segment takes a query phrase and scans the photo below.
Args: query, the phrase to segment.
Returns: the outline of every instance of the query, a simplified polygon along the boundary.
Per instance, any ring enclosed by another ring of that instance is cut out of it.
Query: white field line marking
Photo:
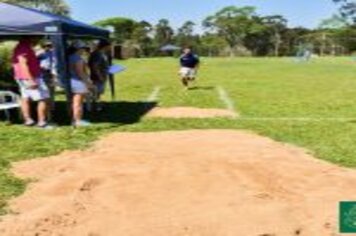
[[[235,104],[234,103],[230,98],[228,94],[224,88],[220,86],[218,86],[217,89],[219,96],[220,100],[224,103],[227,109],[232,112],[237,116],[238,116],[238,114],[235,108]]]
[[[349,117],[350,118],[334,117],[322,117],[318,118],[308,117],[240,117],[239,120],[254,121],[291,121],[310,122],[323,122],[327,121],[336,122],[348,122],[355,121],[356,123],[356,116],[355,118]]]
[[[147,98],[146,101],[151,102],[157,101],[161,88],[162,87],[156,86],[151,93]]]

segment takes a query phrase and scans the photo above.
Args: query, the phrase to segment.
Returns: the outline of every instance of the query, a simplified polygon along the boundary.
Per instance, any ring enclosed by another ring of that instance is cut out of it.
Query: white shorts
[[[36,80],[39,86],[38,88],[34,89],[28,88],[32,85],[30,81],[28,80],[17,80],[18,85],[19,84],[21,95],[22,98],[26,99],[30,99],[33,101],[40,101],[45,100],[50,98],[50,93],[48,88],[46,84],[42,78],[39,78]]]
[[[71,89],[73,94],[87,94],[89,92],[87,87],[85,83],[83,81],[76,79],[71,79]]]
[[[197,73],[197,71],[195,69],[186,67],[182,67],[180,70],[179,74],[180,74],[182,78],[195,78]]]

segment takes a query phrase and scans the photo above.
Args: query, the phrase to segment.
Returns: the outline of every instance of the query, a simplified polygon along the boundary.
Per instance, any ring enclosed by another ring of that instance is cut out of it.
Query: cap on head
[[[72,47],[78,50],[80,49],[84,49],[89,48],[87,47],[89,46],[82,41],[79,40],[75,41],[72,45]]]
[[[42,45],[45,47],[52,47],[53,45],[54,44],[50,41],[45,41]]]

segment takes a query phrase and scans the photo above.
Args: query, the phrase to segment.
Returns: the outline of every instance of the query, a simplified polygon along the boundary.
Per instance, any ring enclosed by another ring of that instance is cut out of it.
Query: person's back
[[[98,44],[96,50],[91,54],[89,59],[90,77],[96,88],[96,93],[95,104],[97,111],[103,110],[103,104],[100,104],[100,98],[105,92],[106,83],[109,77],[109,72],[111,61],[110,55],[111,51],[111,42],[105,40],[101,40]]]
[[[106,54],[100,50],[95,50],[90,56],[89,61],[89,65],[91,77],[92,81],[94,82],[106,79],[106,78],[108,75],[109,63],[110,65],[109,60]]]
[[[55,73],[56,65],[56,59],[53,50],[47,50],[42,53],[37,56],[39,57],[37,57],[40,62],[40,66],[42,70],[46,71],[48,73]]]
[[[12,62],[14,70],[14,75],[15,79],[20,80],[36,79],[40,77],[41,73],[40,64],[33,49],[32,48],[31,43],[28,39],[24,39],[19,42],[15,48],[13,53]],[[19,61],[22,59],[26,61],[23,61],[27,64],[28,70],[28,71],[21,66],[21,62]]]
[[[76,80],[82,80],[81,76],[78,73],[76,69],[76,64],[79,63],[84,62],[84,60],[81,56],[76,53],[74,53],[69,56],[69,72],[71,79]]]

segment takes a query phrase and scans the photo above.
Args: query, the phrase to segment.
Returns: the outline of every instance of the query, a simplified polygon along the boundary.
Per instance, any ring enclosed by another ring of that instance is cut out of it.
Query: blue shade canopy
[[[27,35],[56,35],[61,34],[77,38],[109,38],[109,31],[83,23],[61,16],[43,12],[37,10],[15,5],[4,3],[0,3],[0,36]]]
[[[173,51],[177,51],[181,49],[182,48],[174,45],[169,44],[167,45],[166,45],[160,48],[161,51],[167,51],[165,52]]]

